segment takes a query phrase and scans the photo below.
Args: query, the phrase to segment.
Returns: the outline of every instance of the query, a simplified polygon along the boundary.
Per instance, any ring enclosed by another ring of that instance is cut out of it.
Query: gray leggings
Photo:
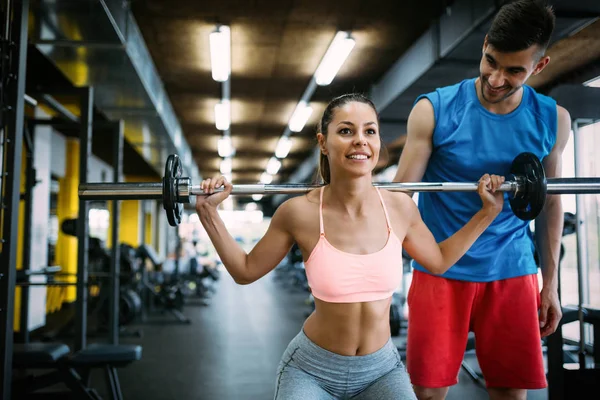
[[[390,338],[386,345],[376,352],[362,356],[345,356],[330,352],[320,347],[313,342],[301,331],[290,343],[283,355],[278,367],[274,400],[303,400],[310,399],[314,400],[353,399],[357,400],[374,399],[380,400],[397,399],[416,399],[409,377],[396,348]]]

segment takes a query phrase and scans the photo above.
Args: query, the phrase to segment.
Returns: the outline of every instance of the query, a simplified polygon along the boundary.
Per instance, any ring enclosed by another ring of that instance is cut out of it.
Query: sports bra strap
[[[386,220],[387,225],[388,227],[388,231],[391,232],[392,230],[391,224],[389,218],[386,206],[381,194],[379,188],[376,187],[376,190],[381,202],[384,212]]]
[[[323,206],[323,198],[324,186],[322,186],[320,190],[320,203],[319,208],[320,228],[320,235],[323,236],[324,236],[324,231],[323,214],[322,210]]]

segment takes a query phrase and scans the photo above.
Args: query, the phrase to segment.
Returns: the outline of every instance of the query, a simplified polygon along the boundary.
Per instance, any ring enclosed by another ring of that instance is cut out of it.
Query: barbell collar
[[[183,203],[190,203],[191,183],[191,179],[187,177],[177,178],[177,198],[178,202]]]

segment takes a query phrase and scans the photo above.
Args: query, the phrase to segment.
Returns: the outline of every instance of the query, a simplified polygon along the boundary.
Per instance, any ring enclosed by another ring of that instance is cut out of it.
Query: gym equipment
[[[138,345],[124,345],[92,344],[73,354],[70,347],[62,343],[39,343],[14,344],[13,367],[18,370],[27,371],[35,370],[37,372],[21,375],[13,381],[12,398],[18,399],[49,396],[56,396],[56,398],[71,398],[95,400],[101,399],[97,391],[90,387],[90,376],[93,369],[100,369],[104,370],[110,398],[119,400],[123,399],[117,374],[117,368],[121,368],[141,359],[142,353],[142,347]],[[58,383],[64,383],[69,392],[37,393],[41,390],[52,386]]]
[[[548,379],[549,383],[548,400],[560,400],[574,398],[584,398],[589,397],[588,392],[597,393],[600,383],[600,352],[598,347],[600,342],[600,309],[589,306],[568,305],[562,307],[563,316],[555,333],[546,338],[548,367]],[[584,353],[579,352],[579,345],[567,345],[561,329],[565,324],[579,322],[592,327],[593,335],[591,345],[584,343]],[[580,308],[583,312],[583,323],[579,319]]]
[[[523,220],[533,220],[543,208],[547,194],[579,194],[600,193],[600,178],[546,178],[543,166],[539,159],[533,153],[521,153],[513,161],[510,169],[513,179],[502,184],[498,191],[510,193],[510,202],[514,215]],[[165,166],[165,174],[162,183],[87,183],[79,185],[79,197],[83,200],[95,200],[162,199],[170,226],[176,226],[180,223],[183,209],[182,203],[190,203],[190,197],[196,195],[206,195],[199,185],[192,185],[190,178],[181,176],[182,172],[181,161],[177,155],[170,155]],[[419,183],[374,183],[374,186],[392,191],[407,192],[477,192],[477,182],[421,182]],[[266,185],[262,184],[240,184],[233,187],[231,195],[272,194],[302,194],[321,186],[319,185],[293,184]],[[215,192],[224,190],[220,187]]]
[[[119,298],[119,325],[124,326],[133,322],[142,312],[142,301],[140,295],[132,289],[121,288]],[[104,326],[108,326],[109,310],[108,300],[104,299],[102,300],[99,311],[100,324]]]
[[[171,281],[166,281],[163,272],[156,272],[161,268],[163,261],[159,257],[151,246],[143,244],[137,250],[136,256],[140,259],[144,265],[147,259],[153,266],[155,271],[154,275],[154,281],[153,283],[144,268],[144,275],[142,278],[141,289],[142,301],[145,307],[152,304],[161,307],[163,311],[167,311],[173,315],[180,323],[191,324],[191,320],[185,316],[182,312],[184,304],[184,295],[179,282],[176,278]]]

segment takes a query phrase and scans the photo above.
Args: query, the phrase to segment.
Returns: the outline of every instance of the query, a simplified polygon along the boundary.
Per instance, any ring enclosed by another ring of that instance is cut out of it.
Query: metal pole
[[[121,202],[118,200],[113,200],[112,205],[112,241],[111,260],[109,306],[109,343],[115,345],[119,343],[119,317],[120,277],[120,243],[119,236],[120,208]],[[123,125],[123,121],[119,121],[115,126],[113,134],[113,183],[119,183],[122,173],[122,164],[124,140]]]
[[[143,183],[88,183],[79,185],[79,195],[81,199],[92,200],[147,200],[162,199],[163,192],[162,183]],[[476,192],[478,188],[478,182],[441,182],[391,183],[375,182],[373,186],[395,192]],[[548,194],[587,194],[600,193],[600,178],[548,178],[546,187]],[[318,188],[321,185],[297,184],[233,184],[232,195],[240,195],[263,194],[267,195],[280,194],[302,194]],[[187,184],[190,178],[180,178],[178,196],[183,199],[191,195],[205,195],[200,185]],[[520,190],[520,184],[516,181],[507,181],[497,189],[501,192],[508,192],[518,195]],[[214,193],[224,190],[221,188],[217,188]],[[190,202],[180,200],[179,202],[185,203]]]
[[[547,194],[591,194],[600,193],[600,178],[595,178],[589,177],[585,178],[579,177],[574,178],[552,178],[547,180]]]
[[[23,241],[23,262],[22,271],[26,272],[31,270],[31,239],[32,217],[33,211],[32,196],[36,178],[34,166],[34,141],[30,131],[24,125],[24,135],[27,139],[26,164],[26,177],[24,199],[25,207]],[[19,328],[23,344],[29,342],[29,328],[28,324],[29,314],[29,305],[30,291],[28,286],[21,287],[20,324]],[[28,280],[30,279],[28,274],[26,274]]]
[[[79,186],[79,198],[89,200],[133,200],[156,199],[162,199],[163,192],[162,183],[88,183]]]
[[[163,188],[162,183],[154,182],[131,183],[87,183],[79,186],[79,197],[88,200],[157,200],[162,199]],[[414,183],[374,182],[373,186],[393,192],[477,192],[477,182],[418,182]],[[232,195],[271,194],[303,194],[322,186],[316,185],[287,183],[270,185],[258,184],[233,184]],[[600,193],[600,178],[556,178],[548,180],[546,187],[549,194],[570,194],[577,193],[581,194]],[[205,193],[199,185],[188,185],[179,183],[179,197],[202,195]],[[518,195],[519,191],[519,184],[516,180],[503,183],[497,190],[501,192],[509,192]],[[215,190],[216,194],[224,189],[220,188]],[[179,201],[185,203],[188,201]]]
[[[0,128],[4,128],[5,142],[3,146],[4,156],[4,166],[1,170],[6,173],[2,178],[4,193],[0,193],[0,198],[2,205],[2,250],[0,254],[0,335],[2,335],[0,347],[0,399],[11,399],[14,305],[15,290],[18,225],[20,190],[20,176],[21,170],[24,114],[24,102],[26,74],[29,0],[16,0],[13,8],[7,2],[5,35],[3,39],[9,42],[14,41],[16,45],[16,50],[0,56],[4,56],[10,54],[8,75],[0,77],[6,85],[6,105],[3,98],[0,99],[0,112],[5,113],[7,124]],[[9,110],[3,109],[10,106]]]
[[[5,25],[4,38],[9,41],[11,30],[11,0],[6,0],[6,6]]]
[[[61,116],[67,120],[74,123],[79,123],[79,118],[72,113],[51,95],[47,94],[42,94],[38,100],[43,103],[50,108],[56,112]]]
[[[147,270],[145,260],[141,263],[142,273],[142,280],[143,284],[142,295],[142,300],[143,304],[141,318],[143,322],[147,321],[148,314],[146,310],[150,308],[150,301],[152,301],[152,297],[149,291],[149,278]],[[140,248],[144,246],[145,242],[145,225],[146,221],[145,216],[145,201],[141,200],[138,204],[139,204],[141,211],[141,215],[142,215],[139,228],[141,233],[140,244]],[[162,193],[160,198],[162,199]]]
[[[162,183],[120,183],[116,184],[106,183],[88,183],[79,185],[79,195],[81,199],[92,200],[107,200],[114,199],[125,200],[136,199],[140,200],[153,199],[162,199]],[[373,186],[397,192],[411,192],[415,191],[424,192],[451,191],[462,192],[477,192],[477,183],[418,183],[374,183]],[[305,193],[320,187],[320,185],[296,184],[233,184],[232,195],[269,194],[298,194]],[[205,195],[200,185],[179,185],[179,191],[178,195],[182,198],[191,195]],[[497,190],[507,192],[517,192],[517,182],[506,182]],[[216,192],[224,190],[220,188],[214,191]]]
[[[577,268],[578,290],[578,311],[579,331],[580,335],[578,357],[579,355],[579,365],[580,371],[585,369],[585,347],[586,337],[585,332],[583,304],[587,301],[588,295],[585,284],[588,274],[588,267],[587,263],[588,259],[587,248],[587,232],[584,223],[584,211],[585,207],[581,196],[576,196],[576,232],[577,254]],[[578,177],[581,172],[582,162],[578,157],[581,153],[579,147],[581,143],[578,132],[578,122],[573,120],[574,161],[575,165],[575,176]]]
[[[78,250],[77,279],[77,292],[75,322],[75,330],[74,351],[79,351],[86,347],[87,325],[88,272],[88,205],[86,200],[80,198],[79,203],[79,212],[77,224]],[[79,164],[79,180],[80,184],[87,182],[88,161],[91,155],[94,91],[92,87],[88,87],[83,89],[80,102],[81,104],[81,112]]]

